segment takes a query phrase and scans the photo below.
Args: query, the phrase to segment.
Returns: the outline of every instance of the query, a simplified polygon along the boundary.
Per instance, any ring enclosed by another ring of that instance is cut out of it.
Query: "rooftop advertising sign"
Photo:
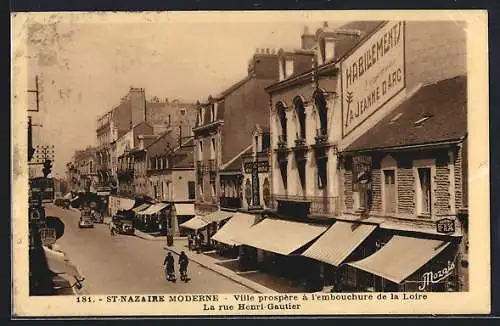
[[[398,21],[385,24],[365,41],[345,59],[341,63],[342,101],[342,136],[346,136],[397,94],[405,88],[405,27],[404,22]]]

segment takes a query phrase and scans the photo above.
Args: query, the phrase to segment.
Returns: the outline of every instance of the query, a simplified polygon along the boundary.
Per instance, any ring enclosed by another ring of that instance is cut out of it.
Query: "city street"
[[[179,280],[175,284],[165,280],[163,261],[167,251],[163,249],[164,243],[160,241],[148,241],[134,236],[118,235],[111,238],[108,226],[104,224],[95,224],[94,228],[81,230],[78,226],[79,212],[72,210],[67,210],[48,204],[46,211],[47,216],[57,216],[65,223],[65,233],[57,242],[68,255],[71,260],[78,268],[81,274],[85,277],[84,286],[85,292],[90,294],[175,293],[214,293],[255,292],[250,289],[191,261],[188,272],[191,279],[189,283],[184,283]],[[177,260],[178,256],[174,255],[176,262],[176,271],[178,275],[178,267]]]

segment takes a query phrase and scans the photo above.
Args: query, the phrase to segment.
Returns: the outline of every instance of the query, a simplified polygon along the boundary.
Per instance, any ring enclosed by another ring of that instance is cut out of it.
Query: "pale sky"
[[[146,88],[146,98],[155,97],[192,101],[206,99],[210,94],[215,95],[231,84],[246,76],[248,61],[257,48],[300,48],[300,35],[306,25],[313,34],[322,24],[323,20],[313,20],[307,16],[294,16],[293,20],[275,20],[271,19],[258,21],[231,19],[227,20],[205,19],[136,20],[129,22],[109,21],[110,15],[94,15],[91,23],[85,20],[70,22],[66,13],[42,21],[31,23],[28,34],[29,54],[29,86],[34,89],[34,76],[39,74],[41,91],[41,113],[32,113],[34,123],[42,124],[43,128],[34,128],[34,144],[53,144],[55,148],[54,176],[64,177],[65,164],[70,161],[74,151],[96,143],[96,117],[112,109],[127,92],[130,86]],[[30,100],[30,106],[35,104],[34,95]],[[338,24],[330,21],[330,27]]]

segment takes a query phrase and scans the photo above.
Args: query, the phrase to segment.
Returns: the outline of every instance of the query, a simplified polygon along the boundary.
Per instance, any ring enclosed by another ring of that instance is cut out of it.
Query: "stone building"
[[[456,225],[458,230],[467,223],[459,223],[452,210],[441,211],[450,221],[432,218],[426,227],[421,219],[405,218],[403,209],[396,216],[382,218],[384,222],[372,220],[366,209],[367,201],[377,206],[380,193],[366,191],[376,186],[362,167],[370,167],[373,161],[363,156],[345,160],[351,145],[371,132],[383,128],[379,123],[388,117],[397,120],[392,114],[414,95],[423,84],[436,82],[466,73],[465,32],[460,22],[401,22],[362,21],[349,23],[334,29],[325,25],[313,35],[306,31],[302,37],[302,50],[279,50],[279,81],[265,89],[270,94],[270,107],[272,198],[268,218],[252,227],[249,233],[236,240],[250,248],[249,254],[255,257],[258,266],[280,266],[279,270],[288,270],[285,266],[302,265],[301,275],[288,275],[294,278],[307,278],[311,283],[338,284],[356,290],[400,290],[411,287],[409,275],[392,282],[363,270],[364,260],[386,243],[390,244],[385,251],[395,254],[410,242],[400,237],[414,237],[422,249],[441,244],[445,247],[466,248],[465,232],[456,231],[446,235],[436,235],[437,226],[430,230],[430,224],[440,222],[445,229]],[[449,170],[456,157],[423,150],[419,155],[435,155],[436,169],[441,168],[458,179],[457,175]],[[428,251],[417,258],[408,252],[401,252],[401,257],[407,256],[422,263],[418,268],[446,268],[427,265],[434,256]],[[383,225],[392,219],[407,225],[386,233]],[[453,286],[437,286],[428,290],[438,291],[467,289],[456,281]],[[403,187],[397,191],[409,201],[412,193]],[[462,190],[451,189],[443,193],[443,184],[439,193],[446,197]],[[400,164],[398,158],[384,159],[383,164]],[[460,93],[450,93],[456,102],[462,99]],[[415,169],[401,171],[403,180],[409,180],[405,173]],[[389,172],[384,181],[395,183]],[[296,233],[295,239],[278,232]],[[424,116],[412,122],[424,123]],[[404,232],[416,232],[421,238],[411,235]],[[350,176],[355,181],[356,187],[349,183]],[[421,279],[413,289],[423,286]],[[456,238],[452,247],[447,240]],[[404,268],[411,269],[412,264],[408,263]],[[452,266],[458,265],[458,261],[451,261]],[[390,256],[394,262],[400,257]],[[330,248],[337,248],[334,254]],[[386,260],[382,265],[390,265]]]
[[[131,151],[139,147],[140,141],[140,136],[145,135],[151,136],[153,132],[153,128],[144,121],[143,121],[132,127],[126,134],[125,134],[116,141],[116,149],[115,154],[117,158],[117,168],[118,190],[118,195],[131,198],[135,197],[134,176],[134,157],[131,153]]]
[[[225,90],[219,96],[211,97],[206,101],[200,104],[195,126],[193,129],[195,146],[196,176],[196,200],[195,207],[198,215],[204,215],[216,211],[220,208],[219,199],[221,195],[221,180],[219,172],[222,167],[227,167],[231,161],[245,153],[251,144],[253,129],[256,124],[266,127],[269,123],[269,112],[267,108],[268,97],[264,89],[278,80],[277,54],[263,49],[257,51],[249,61],[248,70],[248,75]],[[240,169],[241,164],[236,168]]]
[[[72,175],[73,175],[72,181],[73,191],[86,192],[96,192],[96,188],[99,180],[97,171],[97,163],[96,148],[90,146],[83,150],[79,150],[75,151],[73,158],[72,163],[69,167]]]

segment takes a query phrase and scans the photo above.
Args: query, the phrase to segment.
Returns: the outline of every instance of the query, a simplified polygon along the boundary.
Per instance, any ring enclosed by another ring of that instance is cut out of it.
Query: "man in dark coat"
[[[174,266],[174,258],[171,253],[172,252],[168,252],[167,256],[165,258],[163,265],[165,265],[165,271],[167,275],[167,279],[170,281],[171,280],[176,277],[175,276],[174,273],[175,273]]]
[[[181,277],[182,280],[186,280],[187,278],[187,269],[189,262],[188,258],[184,251],[182,251],[179,257],[179,261]]]

